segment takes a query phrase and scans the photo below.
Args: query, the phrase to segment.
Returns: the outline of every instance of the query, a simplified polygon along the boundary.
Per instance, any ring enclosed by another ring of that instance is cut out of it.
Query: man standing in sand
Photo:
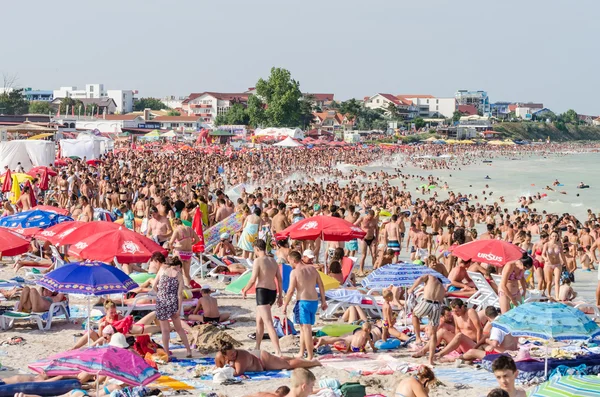
[[[274,328],[272,318],[271,307],[276,301],[280,308],[283,300],[282,281],[282,277],[277,263],[273,258],[266,256],[266,245],[265,241],[261,239],[257,239],[254,244],[254,251],[255,257],[252,271],[252,275],[248,283],[242,290],[242,294],[245,300],[247,291],[256,284],[256,350],[260,350],[260,346],[264,335],[265,326],[270,339],[274,345],[277,356],[281,356],[281,351],[279,343],[279,339]]]
[[[366,215],[358,221],[361,228],[366,234],[362,240],[359,240],[361,254],[359,266],[359,272],[358,276],[364,276],[364,266],[368,251],[371,253],[372,263],[375,263],[376,259],[377,231],[378,233],[377,220],[375,217],[375,212],[369,209]]]
[[[411,260],[418,259],[426,259],[431,251],[432,245],[432,240],[431,235],[427,233],[427,225],[421,224],[419,232],[415,234],[414,239],[416,248],[416,252],[414,254],[411,258]]]
[[[274,235],[286,229],[290,224],[288,217],[286,213],[286,204],[282,202],[279,203],[277,208],[278,210],[277,214],[272,218],[271,226],[271,230]]]
[[[303,357],[306,348],[308,361],[313,359],[313,351],[312,328],[315,322],[316,313],[318,309],[319,294],[317,293],[316,286],[318,286],[321,296],[321,309],[326,311],[327,305],[325,298],[325,291],[323,283],[319,274],[314,266],[304,264],[301,260],[300,252],[292,251],[288,256],[290,263],[294,270],[291,271],[288,291],[283,304],[283,312],[286,317],[287,306],[296,292],[297,296],[297,300],[294,311],[295,322],[300,325],[300,348],[299,357]]]
[[[431,330],[431,338],[429,342],[429,364],[434,365],[433,359],[437,343],[437,332],[440,320],[442,304],[445,296],[445,291],[442,282],[437,278],[431,275],[424,275],[417,279],[411,288],[407,292],[408,295],[412,294],[417,287],[424,283],[423,299],[413,310],[413,325],[417,344],[422,343],[420,335],[420,319],[424,317],[428,317]],[[421,357],[419,356],[413,355],[413,357]]]
[[[395,258],[397,258],[400,252],[401,246],[401,236],[398,223],[397,224],[398,217],[395,213],[391,218],[391,222],[388,222],[385,226],[385,232],[386,242],[387,248],[393,250]]]

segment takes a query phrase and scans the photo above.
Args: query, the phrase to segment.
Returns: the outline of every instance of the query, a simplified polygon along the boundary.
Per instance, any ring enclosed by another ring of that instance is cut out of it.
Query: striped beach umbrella
[[[529,397],[577,397],[600,396],[600,378],[596,376],[569,375],[554,379],[539,385],[537,387],[530,391]]]
[[[371,289],[386,288],[391,285],[399,287],[411,287],[418,278],[424,275],[432,275],[440,279],[443,284],[450,284],[450,281],[440,273],[426,266],[404,263],[392,264],[381,267],[375,270],[362,280],[362,286]]]

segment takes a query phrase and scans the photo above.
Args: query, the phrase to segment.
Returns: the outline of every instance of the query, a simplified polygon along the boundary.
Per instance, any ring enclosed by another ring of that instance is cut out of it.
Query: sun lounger
[[[465,301],[469,307],[474,307],[478,309],[484,309],[488,306],[492,306],[499,307],[499,297],[491,286],[482,274],[477,272],[467,272],[467,273],[477,288],[477,291]]]
[[[351,277],[354,267],[357,262],[357,258],[353,257],[344,257],[342,260],[342,275],[344,278],[344,280],[340,287],[349,287],[353,286],[352,284]]]
[[[371,295],[360,290],[353,290],[340,288],[327,291],[325,295],[327,299],[328,306],[327,310],[321,312],[320,317],[324,319],[333,319],[337,311],[341,309],[344,310],[351,306],[357,306],[368,312],[372,316],[382,318],[382,314],[381,307],[383,303],[382,298],[383,297]]]
[[[50,329],[52,324],[53,318],[63,314],[68,322],[69,320],[69,316],[68,301],[58,302],[52,303],[48,311],[41,313],[25,313],[14,311],[8,311],[3,313],[0,317],[0,328],[7,330],[13,327],[15,321],[35,321],[41,331],[46,331]]]
[[[156,311],[156,295],[152,294],[147,294],[143,293],[137,295],[131,305],[126,305],[118,306],[117,309],[122,312],[124,316],[130,315],[134,311]],[[183,314],[184,310],[187,308],[195,307],[197,305],[198,299],[187,299],[182,302],[181,314]],[[139,301],[151,299],[154,301],[151,303],[142,303]]]

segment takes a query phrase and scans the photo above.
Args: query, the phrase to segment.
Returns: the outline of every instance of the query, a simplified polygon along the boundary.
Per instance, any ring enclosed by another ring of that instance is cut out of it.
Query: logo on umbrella
[[[477,256],[479,258],[487,260],[487,261],[502,262],[503,258],[504,257],[493,255],[495,254],[487,253],[478,253]]]
[[[364,231],[360,228],[356,226],[352,226],[354,227],[351,227],[351,230],[355,232],[362,232]]]
[[[79,242],[74,245],[76,247],[74,248],[80,249],[84,249],[88,247],[88,244],[85,242]]]
[[[15,232],[22,234],[26,231],[22,228],[18,228],[20,229],[15,229]]]
[[[47,230],[46,230],[41,233],[44,236],[52,237],[53,236],[56,234],[55,232]]]
[[[318,222],[316,221],[311,221],[302,225],[299,229],[300,230],[307,230],[316,229],[318,226]]]
[[[74,231],[77,228],[71,228],[59,234],[58,237],[59,238],[61,239],[65,237]]]
[[[123,252],[127,253],[134,254],[137,252],[142,252],[138,245],[136,244],[132,241],[125,241],[121,247]]]

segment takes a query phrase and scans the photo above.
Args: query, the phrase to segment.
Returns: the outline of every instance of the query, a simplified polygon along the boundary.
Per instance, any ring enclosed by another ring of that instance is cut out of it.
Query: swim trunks
[[[220,319],[220,317],[211,317],[203,316],[203,322],[206,323],[219,323]]]
[[[460,288],[455,286],[451,286],[448,288],[448,292],[454,292],[459,291],[462,289]]]
[[[427,317],[429,319],[429,323],[433,326],[438,326],[439,324],[441,312],[441,306],[439,302],[424,299],[413,309],[413,315],[419,318]]]
[[[421,258],[422,259],[427,258],[429,253],[427,249],[417,248],[416,253],[417,251],[417,256]]]
[[[277,296],[277,291],[265,288],[256,288],[256,298],[257,306],[267,305],[271,306],[276,302]]]
[[[298,300],[294,308],[294,319],[297,324],[303,325],[314,325],[316,318],[316,314],[318,310],[318,300]]]
[[[396,240],[390,240],[387,244],[387,248],[392,250],[396,253],[400,252],[401,247],[400,246],[399,242]]]
[[[358,249],[358,241],[356,240],[352,240],[345,243],[345,249],[349,251],[357,251]]]

